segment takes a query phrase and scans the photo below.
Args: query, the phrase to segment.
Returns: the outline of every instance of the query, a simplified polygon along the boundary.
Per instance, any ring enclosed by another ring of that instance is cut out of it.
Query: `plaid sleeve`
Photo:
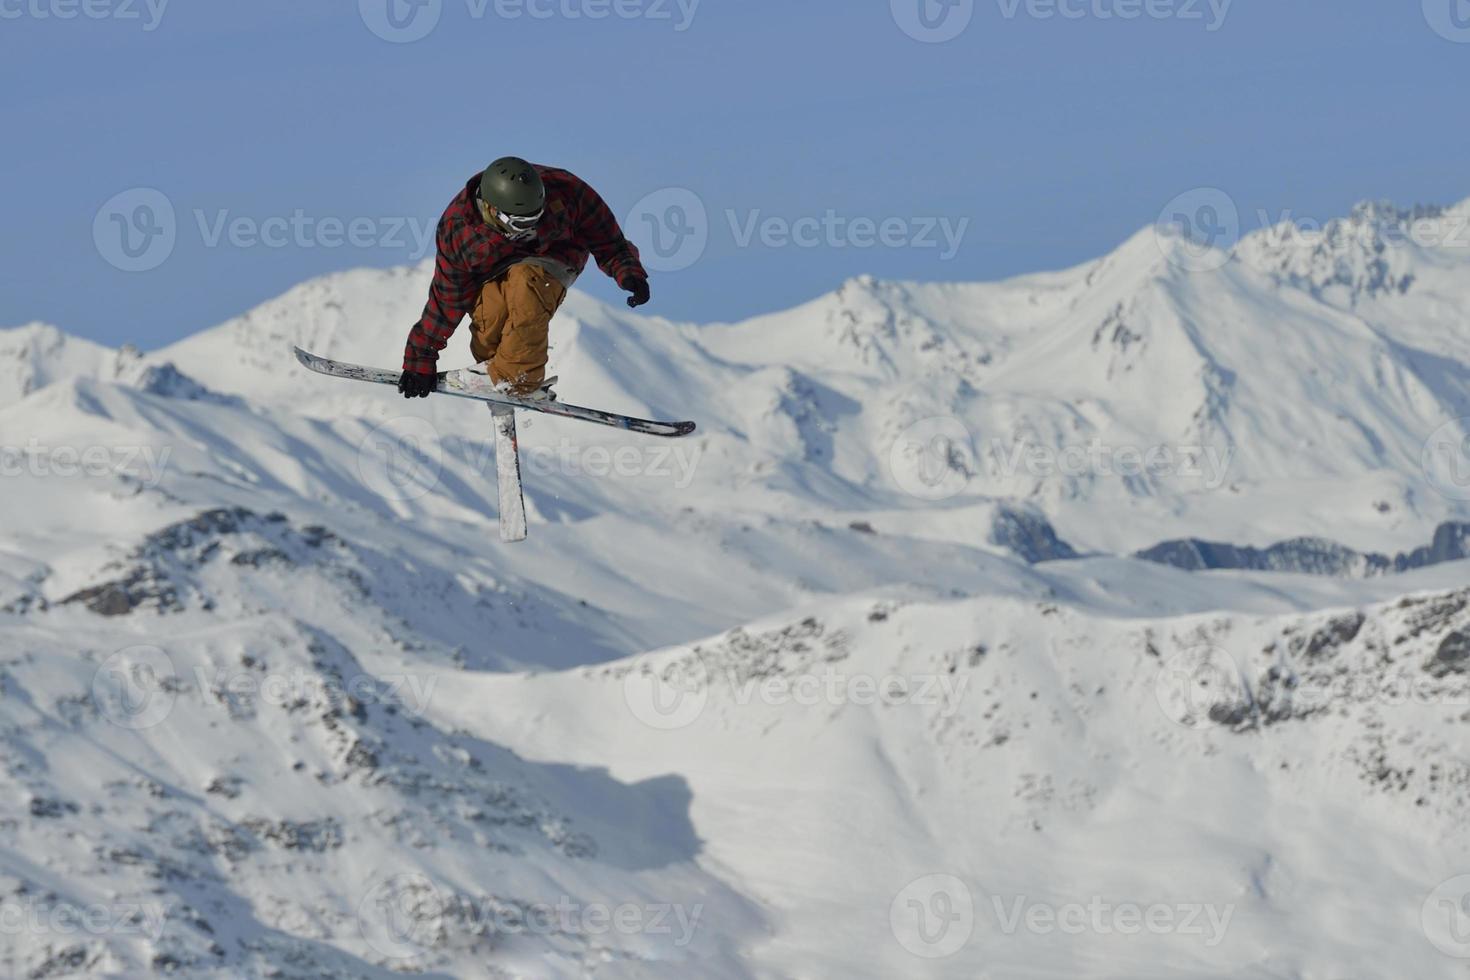
[[[405,350],[404,371],[431,373],[436,371],[439,352],[443,350],[466,313],[473,308],[477,286],[476,279],[459,259],[465,232],[458,222],[447,216],[441,221],[437,235],[437,256],[430,294],[421,319],[410,332]]]
[[[632,278],[649,278],[642,265],[637,247],[625,237],[618,222],[604,200],[585,182],[577,180],[575,186],[577,205],[575,235],[581,244],[588,249],[603,272],[624,289]]]

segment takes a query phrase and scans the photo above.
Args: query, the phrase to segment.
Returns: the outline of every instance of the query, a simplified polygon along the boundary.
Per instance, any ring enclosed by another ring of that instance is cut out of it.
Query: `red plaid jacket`
[[[513,243],[496,232],[480,215],[476,201],[480,180],[478,173],[448,206],[437,228],[437,260],[430,293],[422,318],[409,333],[404,360],[404,370],[431,373],[437,370],[437,359],[463,318],[474,306],[483,284],[519,259],[540,256],[553,259],[580,273],[591,254],[601,270],[625,289],[632,278],[647,278],[636,247],[626,239],[614,215],[596,191],[569,171],[536,165],[547,191],[547,206],[534,240]]]

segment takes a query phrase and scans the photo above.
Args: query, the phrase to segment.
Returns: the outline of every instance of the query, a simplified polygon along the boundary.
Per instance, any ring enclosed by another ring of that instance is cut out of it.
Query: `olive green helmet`
[[[492,209],[508,216],[530,218],[539,216],[545,207],[546,191],[540,176],[531,164],[519,157],[503,157],[492,162],[484,171],[480,182],[479,197]]]

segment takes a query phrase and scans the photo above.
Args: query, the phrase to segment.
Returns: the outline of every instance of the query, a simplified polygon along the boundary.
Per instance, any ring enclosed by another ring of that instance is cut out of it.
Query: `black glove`
[[[631,308],[639,307],[649,302],[650,298],[650,291],[649,284],[646,278],[633,276],[628,278],[621,287],[631,294],[627,300],[627,305]]]
[[[398,383],[398,389],[406,398],[427,397],[436,391],[437,383],[437,374],[431,373],[404,371],[401,376]]]

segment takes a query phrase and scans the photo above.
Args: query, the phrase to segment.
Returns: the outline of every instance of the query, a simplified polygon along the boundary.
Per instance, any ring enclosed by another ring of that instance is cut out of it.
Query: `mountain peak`
[[[1407,294],[1414,287],[1426,267],[1446,260],[1463,262],[1470,242],[1470,200],[1451,207],[1419,204],[1404,208],[1385,200],[1360,202],[1345,216],[1322,223],[1290,218],[1246,235],[1234,249],[1234,256],[1282,284],[1300,288],[1331,304],[1351,308],[1365,299]]]
[[[79,375],[108,376],[115,370],[118,353],[101,345],[71,335],[49,323],[33,322],[22,326],[0,330],[0,407],[8,405],[57,380]]]

